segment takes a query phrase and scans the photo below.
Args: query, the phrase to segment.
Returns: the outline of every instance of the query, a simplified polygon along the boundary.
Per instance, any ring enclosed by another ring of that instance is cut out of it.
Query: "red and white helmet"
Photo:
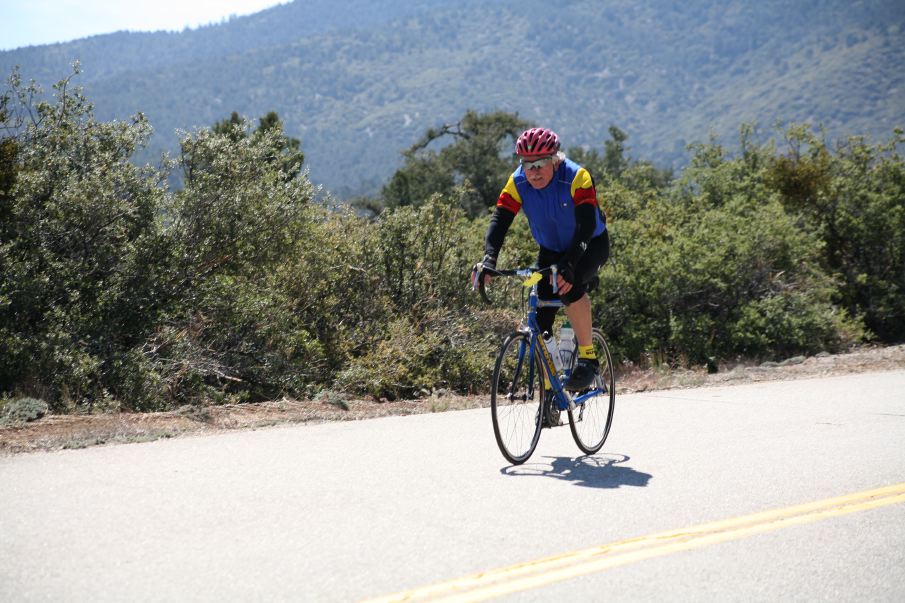
[[[522,133],[519,137],[516,143],[516,154],[525,157],[552,155],[558,151],[560,147],[560,143],[559,138],[556,133],[551,130],[543,128],[532,128]]]

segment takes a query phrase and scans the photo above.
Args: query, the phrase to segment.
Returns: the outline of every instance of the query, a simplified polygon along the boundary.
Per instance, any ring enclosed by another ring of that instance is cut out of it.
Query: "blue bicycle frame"
[[[574,398],[569,393],[563,386],[563,382],[559,377],[551,354],[540,334],[540,328],[537,322],[537,308],[542,307],[564,307],[563,301],[557,300],[540,300],[537,295],[537,286],[533,285],[529,294],[528,305],[527,324],[525,328],[530,335],[528,347],[529,376],[534,369],[534,356],[536,348],[542,351],[542,364],[555,394],[557,406],[560,410],[574,409],[588,399],[601,394],[604,390],[592,389]],[[524,359],[525,349],[519,349],[519,365]],[[571,367],[564,367],[564,376],[568,377],[571,371]],[[528,382],[533,384],[533,378]]]

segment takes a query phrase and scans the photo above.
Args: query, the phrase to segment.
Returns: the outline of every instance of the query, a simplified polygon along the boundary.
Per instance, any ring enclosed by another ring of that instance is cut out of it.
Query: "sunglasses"
[[[531,161],[524,159],[520,159],[520,163],[524,170],[533,170],[540,169],[552,161],[553,157],[550,156]]]

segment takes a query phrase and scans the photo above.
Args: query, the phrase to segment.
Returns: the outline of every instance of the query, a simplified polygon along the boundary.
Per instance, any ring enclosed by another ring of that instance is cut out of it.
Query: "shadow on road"
[[[575,458],[561,457],[543,457],[553,460],[549,463],[532,463],[523,465],[506,467],[500,470],[503,475],[519,477],[527,476],[548,477],[570,481],[579,486],[595,488],[618,488],[623,486],[646,487],[652,475],[632,469],[624,464],[631,458],[617,453],[593,456],[583,456]]]

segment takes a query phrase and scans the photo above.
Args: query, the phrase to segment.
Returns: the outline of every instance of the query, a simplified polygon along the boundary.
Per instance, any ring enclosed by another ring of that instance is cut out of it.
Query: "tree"
[[[248,122],[234,111],[229,118],[224,119],[214,124],[211,130],[215,135],[222,136],[235,143],[250,136],[263,139],[266,134],[271,134],[266,138],[271,151],[264,159],[282,171],[287,182],[297,176],[304,162],[304,154],[300,149],[300,140],[285,135],[282,122],[276,112],[271,111],[259,119],[257,128],[251,132]],[[197,167],[197,158],[184,156],[183,160],[186,170],[186,177],[190,178]]]
[[[628,134],[613,124],[608,127],[611,139],[604,141],[604,153],[602,157],[596,149],[587,150],[579,148],[569,149],[568,156],[589,170],[596,183],[608,186],[617,182],[636,189],[645,188],[662,189],[670,185],[673,179],[671,170],[658,168],[648,161],[633,160],[628,154]]]
[[[285,174],[294,176],[298,174],[304,162],[304,154],[300,149],[300,139],[286,136],[284,132],[284,125],[275,111],[271,111],[259,119],[259,125],[252,135],[263,139],[266,133],[273,134],[271,147],[272,151],[272,159]]]
[[[312,372],[302,365],[318,354],[306,327],[290,310],[284,287],[273,275],[294,257],[297,243],[307,235],[313,188],[300,170],[301,154],[284,134],[276,114],[271,114],[250,134],[244,120],[201,129],[182,138],[180,165],[186,173],[186,188],[172,196],[167,233],[176,253],[168,287],[176,293],[167,325],[159,329],[153,345],[162,352],[158,365],[174,399],[183,402],[206,398],[254,399],[297,391]]]
[[[625,142],[629,136],[614,125],[610,125],[608,130],[612,140],[605,141],[604,146],[605,155],[603,159],[604,171],[613,178],[617,178],[624,172],[628,165]]]
[[[15,71],[2,101],[3,209],[0,219],[0,315],[0,391],[45,397],[59,408],[101,399],[123,388],[119,372],[134,346],[144,340],[161,308],[156,294],[158,273],[154,267],[165,263],[168,251],[157,217],[165,193],[160,183],[164,175],[152,168],[136,166],[128,160],[147,140],[152,129],[140,113],[128,121],[96,122],[91,105],[70,80],[80,72],[77,63],[71,75],[54,86],[56,101],[34,101],[43,95],[35,82],[25,86]]]
[[[482,215],[493,205],[513,168],[512,151],[518,135],[531,125],[515,115],[503,112],[482,114],[469,110],[459,122],[428,130],[423,137],[405,152],[405,165],[397,171],[382,191],[385,207],[393,207],[424,204],[434,193],[448,193],[455,186],[461,187],[464,194],[458,195],[462,208],[471,217]]]
[[[190,401],[261,396],[297,390],[312,375],[304,371],[318,356],[318,347],[290,308],[282,281],[273,277],[306,234],[312,187],[299,169],[303,158],[296,142],[285,136],[276,114],[267,114],[252,133],[238,119],[184,137],[179,165],[186,171],[185,189],[171,195],[164,185],[168,172],[132,163],[133,154],[150,136],[151,128],[141,113],[127,121],[98,122],[89,102],[70,82],[79,73],[76,65],[72,75],[54,86],[56,99],[45,102],[37,84],[24,85],[16,72],[0,99],[0,195],[0,394],[44,397],[56,411],[101,404],[117,404],[137,410],[150,410]]]
[[[769,161],[767,182],[778,192],[787,211],[797,216],[823,239],[822,265],[842,282],[836,298],[851,315],[863,316],[866,325],[881,341],[892,342],[905,341],[905,165],[897,150],[905,141],[902,130],[896,130],[890,142],[870,146],[862,137],[852,137],[832,153],[823,137],[817,136],[808,126],[790,126],[785,134],[787,151]]]

